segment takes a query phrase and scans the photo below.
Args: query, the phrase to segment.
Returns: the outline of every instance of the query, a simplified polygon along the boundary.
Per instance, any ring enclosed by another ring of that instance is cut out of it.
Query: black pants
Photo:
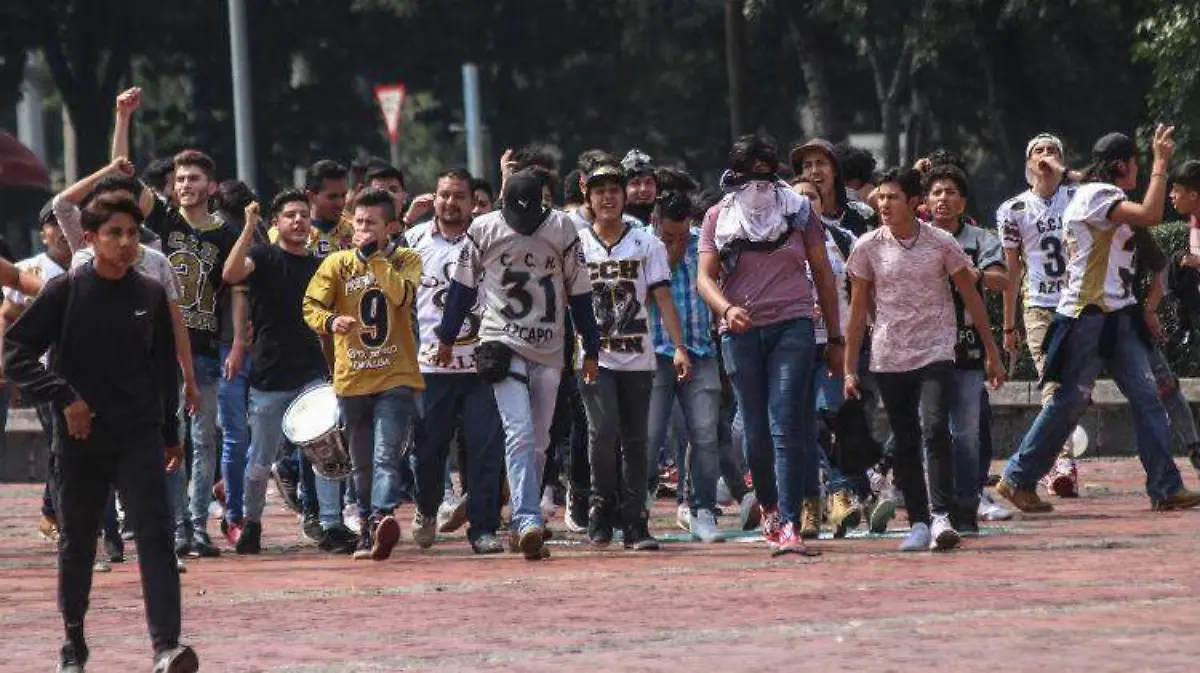
[[[591,473],[588,452],[588,421],[579,388],[580,384],[574,373],[568,372],[561,378],[557,403],[551,433],[552,440],[558,452],[564,459],[573,502],[589,502],[591,489]]]
[[[619,371],[600,368],[596,383],[582,386],[581,393],[588,417],[589,455],[593,506],[606,513],[615,512],[619,506],[621,523],[628,527],[642,522],[645,514],[647,473],[648,412],[653,380],[653,371]]]
[[[56,519],[58,510],[57,497],[56,470],[56,463],[52,440],[53,424],[53,406],[46,404],[39,404],[34,408],[43,431],[43,436],[48,448],[48,461],[46,481],[43,493],[42,514],[52,519]]]
[[[954,481],[949,413],[954,394],[953,363],[947,361],[933,363],[915,371],[894,373],[875,373],[879,389],[895,441],[894,478],[903,493],[910,523],[929,523],[931,510],[935,514],[949,514],[954,500]],[[922,453],[923,439],[927,449],[929,483],[927,488]]]
[[[119,442],[106,442],[65,440],[56,460],[60,527],[58,601],[69,639],[81,637],[85,614],[88,608],[97,538],[111,489],[115,486],[120,493],[137,532],[136,543],[149,634],[156,653],[177,646],[180,634],[181,610],[180,582],[172,540],[172,518],[167,496],[163,439],[157,430],[128,435]]]

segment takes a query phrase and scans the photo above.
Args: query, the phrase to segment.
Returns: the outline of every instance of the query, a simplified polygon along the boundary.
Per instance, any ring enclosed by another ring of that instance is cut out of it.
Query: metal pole
[[[476,177],[484,177],[484,169],[478,72],[476,65],[471,63],[467,63],[462,65],[462,73],[464,97],[464,118],[466,130],[466,140],[468,160],[468,170]]]
[[[398,134],[395,138],[390,140],[390,161],[392,166],[397,167],[401,166],[401,148],[400,137]]]
[[[256,186],[255,140],[253,130],[253,113],[252,106],[250,65],[244,0],[228,0],[232,76],[233,90],[235,139],[238,178],[252,187]]]
[[[741,39],[744,24],[743,7],[743,0],[726,0],[725,15],[726,64],[727,70],[731,135],[735,141],[743,132],[743,101],[742,74],[743,65]]]

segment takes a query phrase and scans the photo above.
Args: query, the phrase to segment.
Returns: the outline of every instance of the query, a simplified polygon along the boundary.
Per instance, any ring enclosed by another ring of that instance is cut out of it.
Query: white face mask
[[[751,181],[744,186],[735,198],[751,215],[759,215],[770,210],[776,204],[775,184],[764,181]]]

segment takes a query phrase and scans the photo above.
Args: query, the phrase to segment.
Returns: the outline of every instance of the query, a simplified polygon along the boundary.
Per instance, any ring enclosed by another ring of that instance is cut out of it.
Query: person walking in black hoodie
[[[172,545],[164,470],[178,469],[183,454],[178,440],[178,381],[171,319],[163,286],[130,269],[139,256],[138,236],[143,214],[131,200],[100,198],[82,212],[85,237],[96,253],[92,263],[49,281],[35,301],[7,332],[4,362],[7,375],[34,402],[53,404],[53,440],[60,493],[58,601],[66,632],[58,668],[59,672],[82,673],[88,658],[84,627],[100,520],[111,487],[116,486],[136,526],[136,540],[149,633],[155,650],[155,673],[192,673],[200,668],[194,650],[179,644],[181,625],[180,580]],[[38,360],[49,350],[49,367]]]

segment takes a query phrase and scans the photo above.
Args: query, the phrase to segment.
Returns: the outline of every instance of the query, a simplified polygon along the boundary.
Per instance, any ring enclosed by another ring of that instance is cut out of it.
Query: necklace
[[[921,231],[919,223],[916,228],[916,233],[911,242],[907,244],[901,239],[892,234],[894,239],[905,251],[911,251],[915,246],[918,243]]]

